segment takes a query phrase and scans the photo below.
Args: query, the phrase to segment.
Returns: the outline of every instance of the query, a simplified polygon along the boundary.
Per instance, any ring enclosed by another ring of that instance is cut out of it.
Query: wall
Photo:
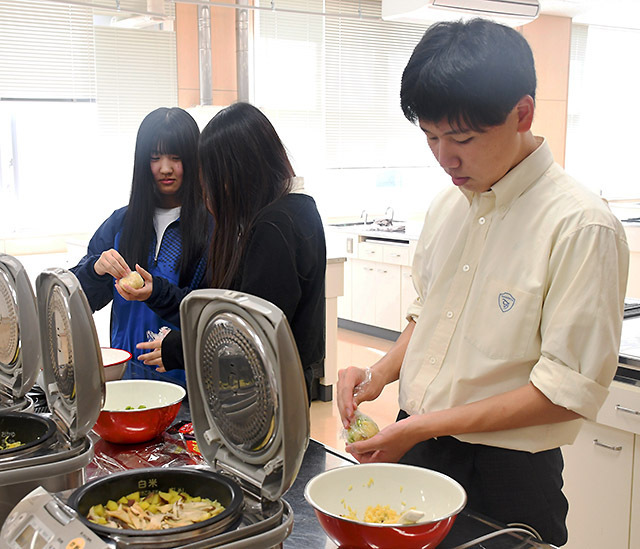
[[[564,167],[568,104],[568,92],[571,34],[571,19],[566,17],[542,16],[521,28],[521,32],[531,46],[534,56],[538,81],[536,96],[536,110],[532,129],[534,134],[545,136],[549,143],[555,160]]]

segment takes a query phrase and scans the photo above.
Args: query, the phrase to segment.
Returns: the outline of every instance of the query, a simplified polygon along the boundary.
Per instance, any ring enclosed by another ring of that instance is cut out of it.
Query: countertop
[[[640,386],[640,316],[630,317],[623,320],[619,358],[619,364],[615,380],[635,385]]]
[[[387,227],[379,225],[374,222],[369,223],[339,224],[325,224],[325,232],[330,231],[345,234],[350,234],[357,235],[364,238],[372,238],[393,241],[413,241],[418,240],[422,227],[422,222],[414,222],[394,221],[391,227]],[[401,230],[389,230],[391,229],[403,229]]]
[[[294,510],[294,525],[292,533],[284,542],[285,549],[336,549],[336,545],[328,539],[316,518],[313,509],[304,498],[304,489],[308,481],[314,476],[326,470],[342,466],[347,466],[355,463],[349,457],[323,445],[315,440],[311,440],[305,454],[301,469],[294,484],[284,497]],[[489,519],[477,514],[463,510],[456,520],[449,534],[437,549],[454,549],[461,544],[503,528]],[[537,549],[550,548],[550,545],[535,542],[529,536],[511,533],[506,533],[470,547],[472,549]]]

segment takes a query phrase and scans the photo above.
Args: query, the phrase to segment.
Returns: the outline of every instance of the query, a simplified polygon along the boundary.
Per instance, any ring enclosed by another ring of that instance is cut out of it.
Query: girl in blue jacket
[[[87,255],[72,270],[79,280],[94,312],[111,302],[111,346],[129,351],[134,356],[124,378],[145,377],[162,378],[184,384],[184,371],[177,371],[158,374],[155,369],[135,360],[138,353],[136,343],[146,340],[148,332],[158,333],[161,327],[179,328],[154,313],[143,301],[131,301],[127,299],[130,289],[118,281],[135,269],[146,282],[157,276],[168,281],[168,290],[193,289],[201,285],[206,269],[206,249],[209,241],[212,224],[201,197],[198,179],[197,151],[199,134],[198,125],[187,112],[179,108],[159,108],[147,115],[142,122],[137,135],[131,193],[128,205],[115,211],[98,229],[90,241]]]

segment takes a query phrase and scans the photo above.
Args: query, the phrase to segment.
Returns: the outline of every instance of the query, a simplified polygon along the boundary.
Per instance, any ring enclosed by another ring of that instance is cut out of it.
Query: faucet
[[[393,223],[394,211],[392,207],[387,207],[387,209],[385,211],[385,218],[388,219],[390,225],[391,224]],[[391,211],[391,215],[389,217],[388,212]]]
[[[366,226],[367,222],[368,215],[366,210],[362,210],[360,217],[360,219],[364,219],[364,223]]]

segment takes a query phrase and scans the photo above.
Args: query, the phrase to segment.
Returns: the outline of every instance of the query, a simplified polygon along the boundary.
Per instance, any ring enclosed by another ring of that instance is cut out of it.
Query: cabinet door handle
[[[615,410],[634,415],[640,415],[640,411],[624,407],[618,404],[615,406]]]
[[[353,253],[353,238],[348,238],[346,242],[346,247],[347,253]]]
[[[598,446],[614,451],[618,452],[622,451],[623,447],[618,445],[619,446],[615,446],[611,445],[601,442],[597,439],[593,440],[594,445]]]

